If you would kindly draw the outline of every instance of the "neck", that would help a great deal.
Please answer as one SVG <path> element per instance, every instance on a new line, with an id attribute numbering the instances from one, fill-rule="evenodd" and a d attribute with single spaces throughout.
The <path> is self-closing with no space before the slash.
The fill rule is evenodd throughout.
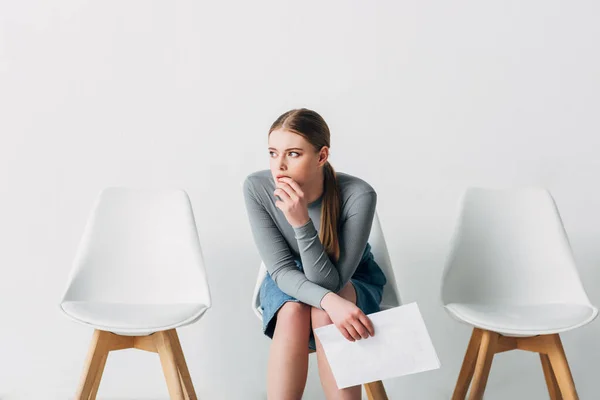
<path id="1" fill-rule="evenodd" d="M 308 203 L 312 203 L 321 197 L 323 193 L 324 189 L 324 174 L 322 169 L 317 175 L 317 179 L 311 180 L 310 185 L 306 185 L 304 189 L 305 196 Z"/>

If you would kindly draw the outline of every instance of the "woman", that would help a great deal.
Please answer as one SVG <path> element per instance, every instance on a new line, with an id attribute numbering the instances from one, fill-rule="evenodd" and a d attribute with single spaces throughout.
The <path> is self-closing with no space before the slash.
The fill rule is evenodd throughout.
<path id="1" fill-rule="evenodd" d="M 280 116 L 271 126 L 268 137 L 270 160 L 270 169 L 249 174 L 244 183 L 244 194 L 253 236 L 268 273 L 260 289 L 260 300 L 263 313 L 263 332 L 272 339 L 268 364 L 268 399 L 301 399 L 307 378 L 309 349 L 316 350 L 321 384 L 328 399 L 361 399 L 361 387 L 357 386 L 338 390 L 320 342 L 311 330 L 333 323 L 349 341 L 365 339 L 375 334 L 371 321 L 366 315 L 378 311 L 386 278 L 373 258 L 368 240 L 376 206 L 376 193 L 368 183 L 348 174 L 336 173 L 328 160 L 330 141 L 329 128 L 321 116 L 314 111 L 302 108 L 289 111 Z"/>

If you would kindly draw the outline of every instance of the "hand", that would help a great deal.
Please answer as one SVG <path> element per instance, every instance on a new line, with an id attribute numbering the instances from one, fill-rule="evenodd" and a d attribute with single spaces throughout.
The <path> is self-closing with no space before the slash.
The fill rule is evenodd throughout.
<path id="1" fill-rule="evenodd" d="M 280 177 L 276 183 L 277 187 L 273 194 L 278 196 L 282 199 L 275 202 L 276 207 L 282 210 L 288 222 L 294 227 L 299 227 L 305 224 L 309 221 L 308 208 L 306 199 L 302 190 L 298 184 L 292 179 L 288 177 Z"/>
<path id="2" fill-rule="evenodd" d="M 353 303 L 332 292 L 330 292 L 323 297 L 321 302 L 321 306 L 327 313 L 332 321 L 346 339 L 353 342 L 362 338 L 366 339 L 370 336 L 374 336 L 374 329 L 371 320 Z"/>

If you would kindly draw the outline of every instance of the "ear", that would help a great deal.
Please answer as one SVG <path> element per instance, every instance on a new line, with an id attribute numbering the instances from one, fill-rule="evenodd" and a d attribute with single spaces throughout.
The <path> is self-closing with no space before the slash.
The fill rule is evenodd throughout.
<path id="1" fill-rule="evenodd" d="M 329 153 L 329 149 L 327 146 L 323 146 L 320 151 L 319 154 L 319 158 L 318 162 L 319 166 L 323 166 L 328 160 Z"/>

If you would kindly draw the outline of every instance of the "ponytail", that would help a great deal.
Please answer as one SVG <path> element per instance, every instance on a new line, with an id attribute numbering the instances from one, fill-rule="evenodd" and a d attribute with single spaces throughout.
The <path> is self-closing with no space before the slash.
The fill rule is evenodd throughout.
<path id="1" fill-rule="evenodd" d="M 324 165 L 323 169 L 324 177 L 324 191 L 321 212 L 320 231 L 319 236 L 327 254 L 334 263 L 339 259 L 340 251 L 338 236 L 338 226 L 341 209 L 341 196 L 335 171 L 328 161 Z"/>

